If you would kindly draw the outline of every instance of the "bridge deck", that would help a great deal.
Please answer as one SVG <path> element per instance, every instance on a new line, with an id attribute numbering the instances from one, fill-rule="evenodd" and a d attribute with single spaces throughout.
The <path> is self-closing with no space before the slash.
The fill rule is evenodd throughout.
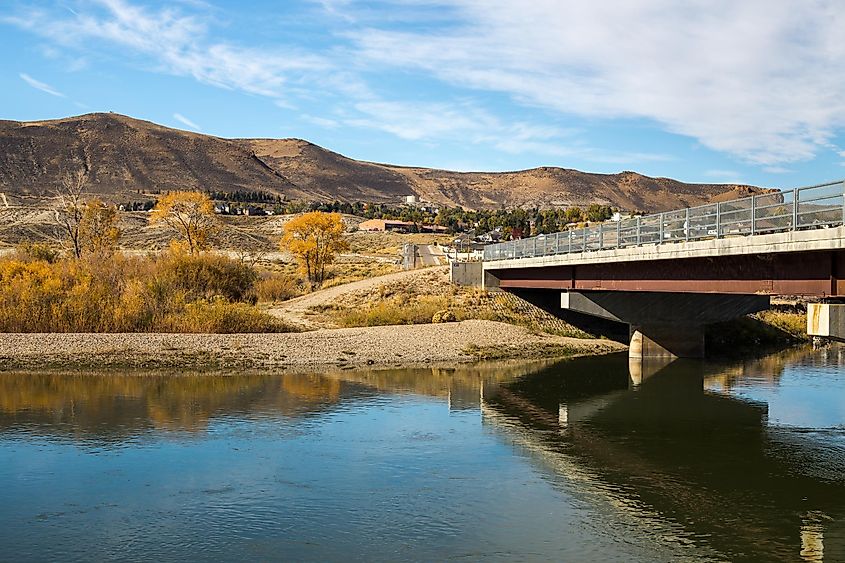
<path id="1" fill-rule="evenodd" d="M 785 295 L 845 296 L 845 200 L 842 182 L 776 193 L 618 222 L 611 222 L 583 229 L 490 245 L 485 250 L 483 267 L 486 286 L 495 285 L 506 288 L 743 293 Z M 678 228 L 677 217 L 686 218 Z"/>

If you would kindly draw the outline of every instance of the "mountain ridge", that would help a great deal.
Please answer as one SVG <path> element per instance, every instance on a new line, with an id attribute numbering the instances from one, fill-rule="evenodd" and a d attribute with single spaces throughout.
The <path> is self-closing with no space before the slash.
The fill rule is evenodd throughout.
<path id="1" fill-rule="evenodd" d="M 196 189 L 221 192 L 262 191 L 292 200 L 333 200 L 399 204 L 404 196 L 413 195 L 436 204 L 459 205 L 469 209 L 509 207 L 551 207 L 600 203 L 627 210 L 660 211 L 705 203 L 716 197 L 723 199 L 735 191 L 738 197 L 759 191 L 753 185 L 686 183 L 667 178 L 656 178 L 629 171 L 612 174 L 599 174 L 552 166 L 497 172 L 466 172 L 356 160 L 300 138 L 226 138 L 173 128 L 115 113 L 93 113 L 56 119 L 24 122 L 0 119 L 0 192 L 19 197 L 45 197 L 56 191 L 63 173 L 81 167 L 89 173 L 89 190 L 106 198 L 125 198 L 133 193 Z"/>

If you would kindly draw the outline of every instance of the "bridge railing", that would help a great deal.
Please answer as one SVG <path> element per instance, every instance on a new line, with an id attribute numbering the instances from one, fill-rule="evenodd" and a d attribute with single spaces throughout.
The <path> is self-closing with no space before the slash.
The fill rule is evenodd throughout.
<path id="1" fill-rule="evenodd" d="M 845 224 L 845 181 L 830 183 L 756 195 L 740 199 L 615 221 L 604 222 L 597 225 L 485 246 L 484 260 L 490 261 L 586 252 L 629 247 L 762 234 L 816 228 L 827 228 Z"/>

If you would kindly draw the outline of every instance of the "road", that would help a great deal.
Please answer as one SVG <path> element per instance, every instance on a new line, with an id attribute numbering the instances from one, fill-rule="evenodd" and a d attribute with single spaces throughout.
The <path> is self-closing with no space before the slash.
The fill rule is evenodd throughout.
<path id="1" fill-rule="evenodd" d="M 422 266 L 437 266 L 443 264 L 444 255 L 438 246 L 434 245 L 419 245 L 417 248 L 419 259 Z"/>

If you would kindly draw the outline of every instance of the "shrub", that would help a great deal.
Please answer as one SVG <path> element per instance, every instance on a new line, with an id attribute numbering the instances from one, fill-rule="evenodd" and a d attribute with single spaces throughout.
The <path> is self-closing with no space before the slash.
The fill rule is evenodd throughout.
<path id="1" fill-rule="evenodd" d="M 398 325 L 403 324 L 426 324 L 431 322 L 435 313 L 445 308 L 447 304 L 446 298 L 434 296 L 420 296 L 412 301 L 399 297 L 389 298 L 368 307 L 364 307 L 343 311 L 337 318 L 338 325 L 346 327 Z"/>
<path id="2" fill-rule="evenodd" d="M 448 310 L 440 310 L 435 313 L 432 318 L 431 323 L 442 323 L 453 322 L 457 321 L 455 314 Z"/>
<path id="3" fill-rule="evenodd" d="M 231 303 L 221 297 L 208 300 L 202 300 L 187 304 L 183 311 L 171 316 L 168 320 L 168 328 L 173 332 L 200 333 L 248 333 L 283 332 L 283 327 L 272 316 L 249 305 L 242 303 Z"/>
<path id="4" fill-rule="evenodd" d="M 20 243 L 16 248 L 16 253 L 19 258 L 25 260 L 29 260 L 44 261 L 50 263 L 54 263 L 60 257 L 60 251 L 43 243 Z"/>
<path id="5" fill-rule="evenodd" d="M 255 301 L 255 296 L 253 291 L 257 276 L 254 270 L 246 264 L 221 255 L 203 254 L 189 254 L 177 250 L 166 253 L 159 261 L 158 282 L 184 292 L 188 300 L 210 299 L 216 296 L 222 296 L 231 301 Z"/>
<path id="6" fill-rule="evenodd" d="M 218 256 L 172 253 L 156 258 L 126 257 L 118 253 L 110 256 L 99 255 L 86 258 L 50 261 L 20 257 L 0 259 L 0 332 L 142 332 L 163 331 L 214 332 L 279 332 L 287 329 L 248 303 L 254 302 L 256 273 L 238 261 Z"/>
<path id="7" fill-rule="evenodd" d="M 300 283 L 296 278 L 290 276 L 279 274 L 265 276 L 257 280 L 255 284 L 255 294 L 259 302 L 267 302 L 284 301 L 300 295 L 302 291 Z"/>

